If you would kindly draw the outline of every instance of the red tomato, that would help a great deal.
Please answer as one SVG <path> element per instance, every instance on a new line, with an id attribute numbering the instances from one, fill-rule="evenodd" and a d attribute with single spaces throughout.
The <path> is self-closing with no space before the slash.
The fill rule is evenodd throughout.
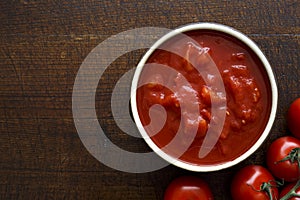
<path id="1" fill-rule="evenodd" d="M 299 171 L 298 161 L 300 154 L 300 140 L 297 139 L 293 137 L 287 136 L 276 139 L 270 146 L 267 153 L 267 164 L 268 168 L 274 176 L 289 182 L 298 180 L 300 174 Z"/>
<path id="2" fill-rule="evenodd" d="M 297 183 L 291 183 L 284 187 L 281 192 L 280 195 L 280 200 L 300 200 L 300 192 L 299 182 Z M 293 196 L 296 195 L 294 194 L 299 195 L 298 197 Z M 284 196 L 286 195 L 289 194 L 287 193 L 291 193 L 288 196 Z M 294 190 L 291 192 L 292 188 Z M 294 188 L 292 187 L 297 186 Z"/>
<path id="3" fill-rule="evenodd" d="M 213 200 L 213 196 L 211 191 L 207 183 L 200 179 L 195 177 L 184 176 L 176 179 L 172 181 L 165 191 L 164 200 Z"/>
<path id="4" fill-rule="evenodd" d="M 239 171 L 234 177 L 231 186 L 231 193 L 233 200 L 261 200 L 278 199 L 278 190 L 275 185 L 276 185 L 275 180 L 271 173 L 265 168 L 261 166 L 257 165 L 249 165 Z"/>
<path id="5" fill-rule="evenodd" d="M 299 139 L 300 139 L 300 98 L 297 98 L 290 106 L 288 112 L 288 116 L 287 123 L 288 121 L 288 126 L 293 135 Z"/>

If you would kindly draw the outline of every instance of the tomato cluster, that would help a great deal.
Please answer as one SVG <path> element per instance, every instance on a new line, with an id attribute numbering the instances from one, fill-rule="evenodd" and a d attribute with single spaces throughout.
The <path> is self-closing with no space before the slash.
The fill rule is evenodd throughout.
<path id="1" fill-rule="evenodd" d="M 290 105 L 288 112 L 288 126 L 293 136 L 286 136 L 276 139 L 270 146 L 266 154 L 266 160 L 267 168 L 259 165 L 250 165 L 243 168 L 235 174 L 232 181 L 231 188 L 232 200 L 300 200 L 300 120 L 300 97 Z M 213 198 L 212 192 L 207 183 L 200 179 L 195 177 L 179 177 L 172 182 L 168 187 L 165 193 L 164 200 L 212 200 Z M 280 193 L 278 188 L 281 188 Z"/>

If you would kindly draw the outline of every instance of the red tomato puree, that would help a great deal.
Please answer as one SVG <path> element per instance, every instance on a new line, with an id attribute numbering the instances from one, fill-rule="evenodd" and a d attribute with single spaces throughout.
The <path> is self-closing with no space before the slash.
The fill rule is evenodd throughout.
<path id="1" fill-rule="evenodd" d="M 153 141 L 160 149 L 165 146 L 172 140 L 179 130 L 183 130 L 187 139 L 189 136 L 189 131 L 191 127 L 197 127 L 197 133 L 187 150 L 179 157 L 181 161 L 197 165 L 206 165 L 219 164 L 233 160 L 245 152 L 255 143 L 262 133 L 266 125 L 269 116 L 271 99 L 270 94 L 270 86 L 268 82 L 266 73 L 261 62 L 253 52 L 244 44 L 231 36 L 216 31 L 204 30 L 184 33 L 191 38 L 191 42 L 183 41 L 175 37 L 166 42 L 161 46 L 168 47 L 174 45 L 183 51 L 186 56 L 182 57 L 168 51 L 159 49 L 154 51 L 147 61 L 147 63 L 156 63 L 166 65 L 177 71 L 175 74 L 165 73 L 157 67 L 155 68 L 145 65 L 141 73 L 140 79 L 148 79 L 148 83 L 138 88 L 137 93 L 137 102 L 138 112 L 143 126 L 147 126 L 151 121 L 149 113 L 150 107 L 156 104 L 162 105 L 166 112 L 167 117 L 163 128 L 157 133 L 151 133 L 147 130 Z M 203 158 L 199 158 L 199 150 L 213 119 L 211 115 L 211 106 L 213 97 L 218 102 L 225 102 L 226 108 L 226 115 L 223 129 L 219 138 L 216 144 L 207 156 Z M 222 78 L 225 88 L 226 94 L 222 96 L 214 93 L 204 80 L 200 73 L 187 60 L 197 58 L 199 51 L 204 51 L 208 54 L 215 64 Z M 188 103 L 191 109 L 187 108 L 188 112 L 181 114 L 181 109 L 180 100 L 189 101 L 190 95 L 196 95 L 196 99 Z M 197 64 L 199 69 L 205 69 L 208 62 L 204 59 L 198 59 Z M 207 80 L 215 81 L 215 74 L 207 74 Z M 189 86 L 184 84 L 183 77 L 189 82 Z M 178 126 L 183 119 L 183 128 Z M 191 120 L 190 116 L 196 116 L 196 120 Z M 172 88 L 164 87 L 167 82 Z M 196 45 L 203 48 L 199 50 L 194 46 Z M 182 138 L 181 142 L 185 143 L 185 138 Z M 195 104 L 200 109 L 194 109 Z M 169 151 L 168 154 L 172 155 L 172 151 Z"/>

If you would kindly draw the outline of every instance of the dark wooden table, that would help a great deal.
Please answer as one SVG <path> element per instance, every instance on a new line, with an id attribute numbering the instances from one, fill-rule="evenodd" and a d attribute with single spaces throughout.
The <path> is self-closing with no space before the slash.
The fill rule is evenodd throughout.
<path id="1" fill-rule="evenodd" d="M 117 1 L 50 1 L 14 0 L 12 1 L 1 1 L 0 6 L 0 144 L 0 199 L 142 199 L 146 200 L 162 199 L 165 188 L 172 179 L 181 175 L 192 175 L 200 177 L 207 181 L 212 187 L 216 200 L 230 199 L 229 188 L 230 182 L 235 171 L 248 164 L 264 164 L 264 155 L 271 141 L 288 133 L 285 116 L 289 105 L 294 99 L 300 96 L 300 60 L 299 55 L 300 47 L 300 2 L 296 0 L 274 1 L 269 0 L 229 1 L 131 1 L 127 0 Z M 110 36 L 130 29 L 149 26 L 157 27 L 174 28 L 189 23 L 202 21 L 222 23 L 233 27 L 245 33 L 259 45 L 269 60 L 276 75 L 279 92 L 279 103 L 277 117 L 269 137 L 259 150 L 244 162 L 232 168 L 212 173 L 194 173 L 180 169 L 171 165 L 153 172 L 136 174 L 117 171 L 104 165 L 89 154 L 79 138 L 74 124 L 72 112 L 72 90 L 77 72 L 82 62 L 92 49 Z M 130 137 L 125 134 L 115 125 L 110 109 L 110 98 L 114 85 L 123 74 L 137 64 L 145 50 L 138 50 L 123 55 L 113 62 L 105 72 L 98 86 L 96 98 L 96 107 L 101 105 L 102 111 L 97 113 L 100 124 L 115 144 L 129 151 L 144 151 L 148 149 L 143 140 Z"/>

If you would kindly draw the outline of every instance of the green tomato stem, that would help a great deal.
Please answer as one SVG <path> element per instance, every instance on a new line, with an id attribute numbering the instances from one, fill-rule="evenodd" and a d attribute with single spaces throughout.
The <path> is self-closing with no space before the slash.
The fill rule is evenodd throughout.
<path id="1" fill-rule="evenodd" d="M 274 180 L 272 180 L 268 182 L 263 182 L 261 185 L 259 190 L 256 190 L 252 185 L 252 189 L 258 192 L 264 192 L 268 195 L 269 199 L 269 200 L 273 200 L 272 187 L 277 187 L 282 185 L 283 184 L 279 182 Z M 272 184 L 273 181 L 276 184 Z"/>
<path id="2" fill-rule="evenodd" d="M 269 197 L 270 200 L 273 200 L 273 197 L 271 189 L 273 187 L 272 184 L 268 183 L 264 183 L 266 182 L 262 183 L 261 187 L 261 191 L 265 191 Z"/>
<path id="3" fill-rule="evenodd" d="M 287 200 L 293 197 L 300 197 L 300 195 L 296 193 L 296 190 L 299 188 L 300 184 L 300 179 L 299 179 L 294 187 L 284 196 L 279 200 Z"/>
<path id="4" fill-rule="evenodd" d="M 291 161 L 289 162 L 293 163 L 297 162 L 298 166 L 298 173 L 299 171 L 298 180 L 300 177 L 299 178 L 300 174 L 300 148 L 298 147 L 293 149 L 292 149 L 288 155 L 286 157 L 279 161 L 275 162 L 275 164 L 280 163 L 278 162 Z"/>

